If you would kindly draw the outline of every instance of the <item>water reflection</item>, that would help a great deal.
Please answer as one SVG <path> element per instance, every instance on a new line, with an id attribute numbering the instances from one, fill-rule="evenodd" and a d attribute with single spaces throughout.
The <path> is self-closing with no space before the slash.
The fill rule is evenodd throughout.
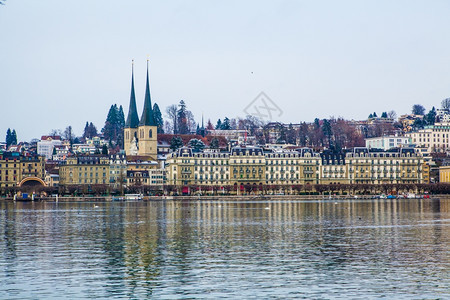
<path id="1" fill-rule="evenodd" d="M 448 255 L 450 234 L 449 199 L 388 200 L 301 201 L 197 201 L 78 203 L 24 203 L 0 202 L 0 245 L 2 252 L 0 263 L 0 298 L 27 299 L 55 297 L 86 298 L 107 298 L 116 297 L 139 298 L 208 298 L 228 297 L 235 298 L 336 297 L 443 298 L 450 296 L 448 291 L 450 262 Z"/>

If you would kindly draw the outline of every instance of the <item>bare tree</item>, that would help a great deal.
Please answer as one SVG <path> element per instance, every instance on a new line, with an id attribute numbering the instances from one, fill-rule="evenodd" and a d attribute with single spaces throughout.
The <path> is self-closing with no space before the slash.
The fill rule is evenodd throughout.
<path id="1" fill-rule="evenodd" d="M 49 134 L 51 136 L 61 136 L 63 135 L 61 130 L 59 129 L 52 129 Z"/>
<path id="2" fill-rule="evenodd" d="M 423 106 L 419 104 L 414 104 L 412 108 L 412 114 L 419 115 L 423 115 L 425 114 L 425 110 L 424 106 Z"/>
<path id="3" fill-rule="evenodd" d="M 164 122 L 164 132 L 167 133 L 173 132 L 173 127 L 171 123 L 172 122 L 170 122 L 166 120 Z"/>
<path id="4" fill-rule="evenodd" d="M 397 117 L 397 113 L 393 110 L 392 110 L 388 112 L 388 117 L 395 120 Z"/>
<path id="5" fill-rule="evenodd" d="M 70 126 L 67 126 L 64 132 L 63 137 L 70 142 L 71 145 L 73 142 L 74 137 L 73 133 L 72 126 L 68 125 Z"/>
<path id="6" fill-rule="evenodd" d="M 187 125 L 189 132 L 195 132 L 196 130 L 197 123 L 195 121 L 193 113 L 191 111 L 187 110 L 186 113 Z"/>
<path id="7" fill-rule="evenodd" d="M 178 109 L 177 105 L 174 104 L 169 106 L 166 109 L 166 113 L 168 116 L 168 117 L 172 122 L 173 133 L 175 134 L 178 133 L 177 126 L 177 115 Z"/>
<path id="8" fill-rule="evenodd" d="M 444 109 L 448 111 L 449 109 L 450 111 L 450 98 L 445 98 L 447 99 L 442 100 L 441 105 L 442 109 Z"/>

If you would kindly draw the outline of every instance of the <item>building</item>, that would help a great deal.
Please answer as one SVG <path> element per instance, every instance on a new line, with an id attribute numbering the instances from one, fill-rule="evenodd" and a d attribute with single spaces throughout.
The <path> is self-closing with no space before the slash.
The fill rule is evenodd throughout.
<path id="1" fill-rule="evenodd" d="M 70 150 L 69 146 L 65 145 L 55 145 L 54 148 L 52 158 L 55 161 L 62 161 L 66 159 L 69 155 Z"/>
<path id="2" fill-rule="evenodd" d="M 439 152 L 443 152 L 447 151 L 450 147 L 449 137 L 450 131 L 450 123 L 435 123 L 435 125 L 431 125 L 427 126 L 423 129 L 418 130 L 414 132 L 409 132 L 404 135 L 410 139 L 411 143 L 416 145 L 416 147 L 421 148 L 426 148 L 426 153 Z"/>
<path id="3" fill-rule="evenodd" d="M 439 122 L 444 123 L 450 123 L 450 113 L 448 109 L 436 109 L 436 115 L 439 121 Z"/>
<path id="4" fill-rule="evenodd" d="M 148 160 L 146 156 L 127 156 L 127 164 L 126 179 L 127 187 L 148 187 L 162 189 L 163 185 L 165 182 L 165 170 L 161 169 L 158 162 L 154 160 Z M 160 175 L 163 178 L 159 178 Z"/>
<path id="5" fill-rule="evenodd" d="M 94 155 L 97 150 L 97 149 L 94 145 L 82 144 L 73 144 L 72 147 L 73 152 L 76 154 L 89 155 Z"/>
<path id="6" fill-rule="evenodd" d="M 59 174 L 47 173 L 45 176 L 45 182 L 47 186 L 52 187 L 58 187 L 59 185 Z"/>
<path id="7" fill-rule="evenodd" d="M 410 140 L 408 137 L 394 136 L 385 136 L 381 137 L 367 138 L 365 140 L 365 146 L 370 149 L 373 148 L 385 150 L 385 151 L 394 148 L 406 147 L 410 144 Z"/>
<path id="8" fill-rule="evenodd" d="M 233 141 L 238 143 L 239 144 L 256 144 L 256 138 L 255 136 L 251 136 L 249 131 L 247 130 L 233 129 L 227 130 L 211 129 L 213 130 L 208 130 L 208 135 L 210 135 L 216 137 L 222 137 L 226 138 L 227 141 Z M 203 124 L 202 127 L 203 129 Z"/>
<path id="9" fill-rule="evenodd" d="M 401 115 L 398 119 L 398 122 L 401 123 L 404 131 L 407 132 L 411 131 L 413 129 L 414 125 L 417 121 L 421 121 L 424 119 L 424 115 L 406 114 L 405 115 Z"/>
<path id="10" fill-rule="evenodd" d="M 426 162 L 424 162 L 422 168 L 423 172 L 423 183 L 428 184 L 431 182 L 430 176 L 430 172 L 431 170 L 430 165 Z"/>
<path id="11" fill-rule="evenodd" d="M 345 152 L 337 153 L 327 150 L 319 154 L 308 148 L 303 148 L 281 152 L 265 151 L 258 147 L 241 146 L 233 148 L 230 152 L 211 151 L 195 152 L 190 148 L 184 147 L 170 154 L 167 159 L 167 184 L 182 187 L 183 194 L 200 189 L 222 189 L 252 192 L 265 189 L 275 189 L 282 187 L 293 189 L 297 186 L 323 184 L 321 185 L 360 184 L 415 184 L 427 182 L 429 174 L 423 157 L 411 148 L 400 148 L 383 151 L 379 149 L 355 148 Z"/>
<path id="12" fill-rule="evenodd" d="M 321 158 L 319 171 L 320 177 L 320 184 L 345 184 L 349 183 L 348 167 L 346 163 L 345 153 L 334 153 L 330 150 L 326 150 L 319 154 Z"/>
<path id="13" fill-rule="evenodd" d="M 157 189 L 162 190 L 165 183 L 165 170 L 161 169 L 156 169 L 138 170 L 130 170 L 126 171 L 126 181 L 128 187 L 152 187 Z"/>
<path id="14" fill-rule="evenodd" d="M 450 165 L 444 165 L 439 167 L 439 182 L 442 183 L 450 183 Z"/>
<path id="15" fill-rule="evenodd" d="M 110 183 L 110 160 L 109 156 L 101 155 L 94 155 L 90 156 L 75 156 L 67 158 L 59 167 L 60 185 L 105 185 Z"/>
<path id="16" fill-rule="evenodd" d="M 356 148 L 352 151 L 347 153 L 345 157 L 349 172 L 348 180 L 350 184 L 396 184 L 419 183 L 424 183 L 423 169 L 424 161 L 423 157 L 418 154 L 411 148 L 405 148 L 393 149 L 389 151 L 370 151 L 366 148 Z"/>
<path id="17" fill-rule="evenodd" d="M 3 152 L 0 156 L 0 188 L 5 188 L 21 186 L 23 184 L 28 181 L 38 183 L 45 186 L 45 182 L 43 181 L 45 174 L 44 163 L 45 157 L 36 155 L 25 156 L 17 152 Z"/>
<path id="18" fill-rule="evenodd" d="M 137 112 L 134 85 L 134 63 L 132 70 L 132 78 L 129 111 L 124 130 L 124 147 L 127 156 L 145 156 L 152 160 L 157 160 L 157 125 L 153 113 L 150 93 L 149 80 L 148 59 L 147 62 L 147 72 L 146 87 L 143 112 L 140 121 Z"/>
<path id="19" fill-rule="evenodd" d="M 167 184 L 172 185 L 182 185 L 186 186 L 191 185 L 201 185 L 219 186 L 228 185 L 230 178 L 229 153 L 223 153 L 219 151 L 207 151 L 195 153 L 191 148 L 183 147 L 170 154 L 167 159 Z"/>
<path id="20" fill-rule="evenodd" d="M 127 160 L 125 155 L 123 154 L 112 154 L 114 155 L 110 155 L 109 182 L 110 185 L 115 188 L 121 188 L 121 182 L 123 186 L 125 183 L 126 185 L 127 171 Z"/>
<path id="21" fill-rule="evenodd" d="M 265 152 L 265 184 L 270 185 L 290 185 L 311 184 L 315 184 L 319 183 L 319 174 L 320 156 L 308 148 L 301 148 L 301 149 L 285 151 L 269 151 Z"/>
<path id="22" fill-rule="evenodd" d="M 46 159 L 52 159 L 53 151 L 54 147 L 62 144 L 61 137 L 59 136 L 42 136 L 40 141 L 38 142 L 37 143 L 37 154 L 40 155 L 45 156 Z"/>

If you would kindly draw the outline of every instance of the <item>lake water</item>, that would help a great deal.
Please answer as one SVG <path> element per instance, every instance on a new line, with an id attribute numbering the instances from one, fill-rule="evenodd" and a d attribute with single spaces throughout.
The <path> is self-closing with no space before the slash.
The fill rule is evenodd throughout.
<path id="1" fill-rule="evenodd" d="M 24 203 L 0 202 L 0 299 L 98 299 L 104 298 L 160 299 L 216 298 L 250 299 L 290 298 L 327 299 L 333 298 L 440 299 L 450 298 L 450 199 L 309 201 L 300 199 L 296 201 L 183 201 L 82 203 L 48 202 Z"/>

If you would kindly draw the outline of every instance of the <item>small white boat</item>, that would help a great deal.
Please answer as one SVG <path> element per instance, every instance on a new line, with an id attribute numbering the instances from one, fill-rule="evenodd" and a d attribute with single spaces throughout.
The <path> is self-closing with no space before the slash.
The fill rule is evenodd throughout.
<path id="1" fill-rule="evenodd" d="M 125 200 L 128 201 L 136 201 L 141 200 L 143 199 L 143 195 L 141 194 L 125 194 Z"/>

